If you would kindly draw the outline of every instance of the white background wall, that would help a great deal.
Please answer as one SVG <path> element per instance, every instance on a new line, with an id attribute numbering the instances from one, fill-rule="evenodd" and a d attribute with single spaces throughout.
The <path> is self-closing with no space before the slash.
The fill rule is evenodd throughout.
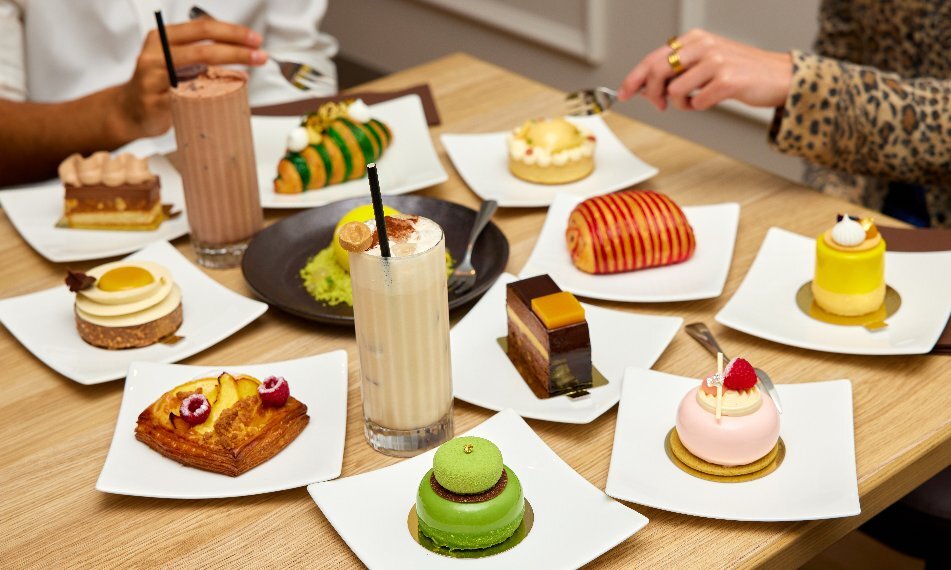
<path id="1" fill-rule="evenodd" d="M 772 50 L 809 49 L 815 36 L 819 0 L 333 0 L 322 28 L 340 39 L 341 52 L 350 59 L 385 72 L 398 70 L 456 51 L 464 51 L 566 91 L 599 84 L 615 88 L 637 60 L 673 35 L 697 26 Z M 659 112 L 640 98 L 616 107 L 617 111 L 797 181 L 802 171 L 800 160 L 772 152 L 765 143 L 769 112 L 726 107 L 703 113 L 675 111 Z"/>

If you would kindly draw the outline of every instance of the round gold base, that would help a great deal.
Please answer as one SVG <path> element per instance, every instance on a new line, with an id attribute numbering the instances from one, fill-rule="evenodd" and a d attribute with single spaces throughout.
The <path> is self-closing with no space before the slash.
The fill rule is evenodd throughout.
<path id="1" fill-rule="evenodd" d="M 408 515 L 407 522 L 409 532 L 414 541 L 424 548 L 435 553 L 452 558 L 484 558 L 504 552 L 518 545 L 529 533 L 533 527 L 534 515 L 532 507 L 529 501 L 525 498 L 524 505 L 524 513 L 522 522 L 511 537 L 496 545 L 484 549 L 468 550 L 452 550 L 439 546 L 426 536 L 420 532 L 415 504 L 411 508 Z"/>
<path id="2" fill-rule="evenodd" d="M 776 470 L 785 458 L 785 444 L 781 438 L 770 452 L 762 458 L 750 464 L 735 466 L 724 466 L 710 463 L 696 456 L 684 447 L 677 434 L 676 428 L 672 428 L 665 440 L 665 449 L 669 458 L 681 470 L 695 477 L 710 481 L 732 483 L 750 481 L 764 477 Z"/>
<path id="3" fill-rule="evenodd" d="M 843 316 L 830 313 L 821 308 L 815 301 L 810 280 L 801 286 L 796 294 L 796 304 L 803 313 L 816 320 L 824 323 L 845 326 L 861 326 L 873 330 L 881 329 L 887 326 L 885 319 L 896 313 L 900 308 L 902 301 L 898 292 L 890 286 L 886 286 L 884 302 L 877 310 L 864 315 L 854 316 Z"/>

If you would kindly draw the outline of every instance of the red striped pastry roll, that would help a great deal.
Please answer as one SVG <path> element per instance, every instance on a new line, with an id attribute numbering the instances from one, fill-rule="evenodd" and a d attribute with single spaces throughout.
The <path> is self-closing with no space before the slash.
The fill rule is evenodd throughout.
<path id="1" fill-rule="evenodd" d="M 693 230 L 679 206 L 665 195 L 651 191 L 637 191 L 627 190 L 590 198 L 577 205 L 570 215 L 566 232 L 567 246 L 573 262 L 580 270 L 593 274 L 605 274 L 625 272 L 683 262 L 693 255 L 696 245 Z"/>

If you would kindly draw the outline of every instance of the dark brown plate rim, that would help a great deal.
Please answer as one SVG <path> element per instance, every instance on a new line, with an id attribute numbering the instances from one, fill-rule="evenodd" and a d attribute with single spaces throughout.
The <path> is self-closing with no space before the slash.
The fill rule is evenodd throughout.
<path id="1" fill-rule="evenodd" d="M 262 268 L 264 259 L 273 259 L 274 251 L 293 250 L 299 241 L 314 242 L 309 236 L 315 232 L 331 232 L 342 214 L 359 205 L 369 203 L 369 196 L 343 200 L 305 210 L 276 222 L 259 232 L 249 244 L 242 261 L 242 273 L 247 284 L 254 294 L 269 305 L 295 316 L 314 321 L 341 326 L 353 326 L 352 311 L 340 316 L 339 310 L 313 300 L 312 310 L 302 310 L 288 302 L 287 296 L 272 294 L 273 284 L 264 281 L 274 278 L 274 272 Z M 442 225 L 446 234 L 447 248 L 457 262 L 461 260 L 476 211 L 456 203 L 436 198 L 410 195 L 384 196 L 384 203 L 404 212 L 430 217 Z M 477 240 L 473 253 L 473 263 L 478 272 L 476 285 L 462 296 L 449 292 L 449 309 L 453 310 L 464 306 L 478 298 L 489 289 L 504 271 L 509 257 L 509 241 L 495 223 L 490 222 Z M 288 227 L 308 227 L 308 232 L 299 232 L 291 242 L 283 241 L 280 248 L 275 247 L 276 238 Z M 278 272 L 279 286 L 304 289 L 299 278 L 288 278 L 285 272 Z M 445 224 L 447 211 L 456 218 L 462 217 L 472 221 L 467 224 Z M 305 258 L 288 260 L 293 266 L 304 267 Z M 315 246 L 310 256 L 322 248 Z"/>

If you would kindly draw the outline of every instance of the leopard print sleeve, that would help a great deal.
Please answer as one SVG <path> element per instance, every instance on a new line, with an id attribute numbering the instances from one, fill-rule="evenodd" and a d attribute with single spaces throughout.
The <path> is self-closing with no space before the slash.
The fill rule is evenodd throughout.
<path id="1" fill-rule="evenodd" d="M 862 53 L 861 37 L 860 30 L 861 22 L 854 17 L 853 12 L 855 5 L 854 0 L 823 0 L 820 6 L 819 15 L 819 27 L 815 43 L 815 52 L 826 56 L 847 61 L 859 61 Z"/>
<path id="2" fill-rule="evenodd" d="M 951 81 L 928 78 L 904 79 L 898 75 L 829 58 L 793 51 L 793 80 L 785 105 L 777 110 L 769 135 L 771 146 L 782 152 L 803 157 L 812 162 L 851 173 L 907 182 L 947 185 L 951 180 Z"/>

